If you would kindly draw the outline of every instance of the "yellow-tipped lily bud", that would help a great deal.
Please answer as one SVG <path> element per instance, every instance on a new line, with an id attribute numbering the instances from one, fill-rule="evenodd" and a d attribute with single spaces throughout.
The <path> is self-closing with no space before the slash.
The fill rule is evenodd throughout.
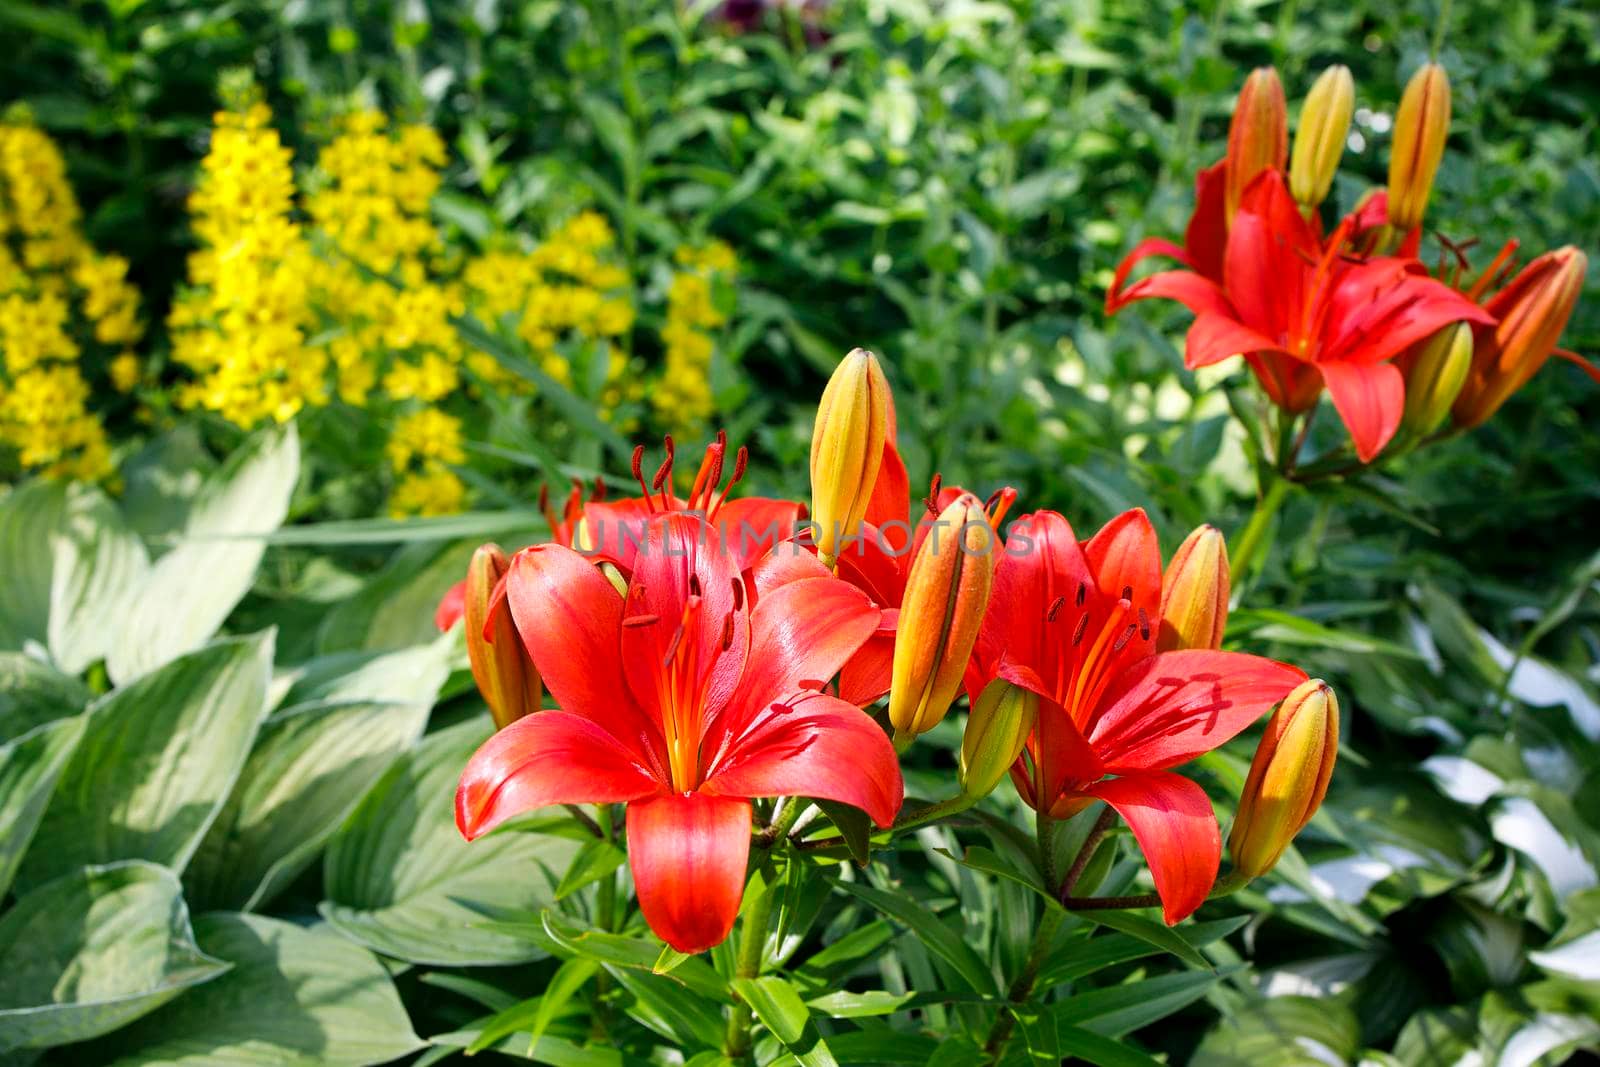
<path id="1" fill-rule="evenodd" d="M 1582 291 L 1587 262 L 1584 253 L 1569 245 L 1535 258 L 1509 283 L 1489 300 L 1484 308 L 1499 319 L 1494 328 L 1480 327 L 1476 333 L 1471 368 L 1452 410 L 1457 424 L 1470 429 L 1485 421 L 1550 358 Z"/>
<path id="2" fill-rule="evenodd" d="M 1443 424 L 1464 384 L 1472 363 L 1473 336 L 1470 324 L 1462 322 L 1445 327 L 1416 346 L 1410 356 L 1399 361 L 1405 374 L 1405 403 L 1400 430 L 1408 440 L 1415 441 L 1428 436 Z"/>
<path id="3" fill-rule="evenodd" d="M 886 378 L 875 355 L 859 347 L 848 354 L 833 373 L 819 402 L 811 445 L 810 470 L 812 489 L 811 520 L 815 524 L 818 555 L 830 567 L 839 554 L 840 544 L 857 533 L 872 494 L 889 429 L 892 400 Z"/>
<path id="4" fill-rule="evenodd" d="M 485 544 L 476 550 L 469 564 L 464 601 L 464 624 L 471 671 L 478 688 L 490 710 L 497 730 L 541 708 L 542 682 L 521 641 L 503 594 L 496 600 L 495 593 L 509 567 L 509 560 L 497 544 Z"/>
<path id="5" fill-rule="evenodd" d="M 1251 879 L 1272 869 L 1289 843 L 1309 821 L 1323 801 L 1338 752 L 1339 710 L 1335 692 L 1323 681 L 1312 678 L 1292 691 L 1270 718 L 1247 777 L 1228 844 L 1231 861 L 1238 872 Z"/>
<path id="6" fill-rule="evenodd" d="M 999 540 L 980 500 L 964 493 L 944 508 L 915 551 L 899 613 L 893 659 L 889 714 L 897 739 L 903 742 L 934 727 L 941 720 L 957 694 L 989 600 Z"/>
<path id="7" fill-rule="evenodd" d="M 1228 138 L 1225 198 L 1226 217 L 1230 223 L 1250 182 L 1264 170 L 1283 170 L 1288 157 L 1287 106 L 1281 82 L 1275 69 L 1269 66 L 1255 69 L 1248 77 L 1239 95 L 1232 117 Z"/>
<path id="8" fill-rule="evenodd" d="M 1342 154 L 1354 111 L 1355 89 L 1353 78 L 1348 68 L 1342 65 L 1334 65 L 1325 70 L 1315 82 L 1304 103 L 1296 132 L 1290 166 L 1290 188 L 1296 202 L 1308 211 L 1315 209 L 1327 197 Z"/>
<path id="9" fill-rule="evenodd" d="M 1440 64 L 1429 62 L 1418 70 L 1406 87 L 1395 121 L 1388 177 L 1388 218 L 1390 226 L 1402 234 L 1421 223 L 1443 153 L 1450 123 L 1451 93 L 1447 74 Z"/>
<path id="10" fill-rule="evenodd" d="M 1157 650 L 1162 652 L 1186 649 L 1220 649 L 1226 624 L 1230 594 L 1230 571 L 1226 542 L 1218 530 L 1208 524 L 1195 529 L 1178 548 L 1164 574 Z"/>
<path id="11" fill-rule="evenodd" d="M 970 711 L 963 738 L 960 762 L 960 781 L 962 792 L 971 799 L 979 799 L 992 791 L 1019 757 L 1036 722 L 1039 700 L 1035 693 L 998 678 L 987 685 Z"/>

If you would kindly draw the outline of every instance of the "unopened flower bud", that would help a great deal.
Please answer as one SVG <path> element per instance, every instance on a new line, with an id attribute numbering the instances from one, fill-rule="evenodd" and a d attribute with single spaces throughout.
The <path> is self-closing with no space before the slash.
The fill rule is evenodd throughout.
<path id="1" fill-rule="evenodd" d="M 847 355 L 830 378 L 818 406 L 810 452 L 812 492 L 811 519 L 815 525 L 818 555 L 830 567 L 839 553 L 840 544 L 857 533 L 868 505 L 882 460 L 883 448 L 889 431 L 891 404 L 889 386 L 876 356 L 859 347 Z"/>
<path id="2" fill-rule="evenodd" d="M 1317 208 L 1327 196 L 1340 160 L 1354 111 L 1355 89 L 1352 74 L 1344 65 L 1334 65 L 1325 70 L 1313 85 L 1304 103 L 1296 132 L 1290 166 L 1290 188 L 1295 200 L 1307 211 Z"/>
<path id="3" fill-rule="evenodd" d="M 1309 822 L 1324 798 L 1338 752 L 1339 710 L 1335 694 L 1325 682 L 1312 678 L 1292 691 L 1270 718 L 1248 774 L 1228 843 L 1230 858 L 1237 871 L 1250 879 L 1270 871 L 1297 833 Z"/>
<path id="4" fill-rule="evenodd" d="M 1450 123 L 1451 95 L 1448 77 L 1442 65 L 1430 62 L 1419 69 L 1407 85 L 1395 120 L 1388 179 L 1388 214 L 1390 227 L 1404 234 L 1421 223 L 1443 153 Z"/>
<path id="5" fill-rule="evenodd" d="M 1473 335 L 1470 323 L 1462 322 L 1448 326 L 1421 342 L 1407 355 L 1396 361 L 1405 375 L 1405 404 L 1400 432 L 1413 442 L 1431 434 L 1443 424 L 1462 388 L 1472 363 Z"/>
<path id="6" fill-rule="evenodd" d="M 1248 77 L 1240 93 L 1232 116 L 1228 139 L 1225 196 L 1226 217 L 1230 223 L 1250 182 L 1264 170 L 1283 170 L 1288 156 L 1287 107 L 1281 82 L 1275 69 L 1269 66 L 1255 69 Z"/>
<path id="7" fill-rule="evenodd" d="M 893 659 L 889 717 L 900 740 L 926 732 L 942 719 L 958 691 L 989 601 L 998 539 L 981 502 L 970 494 L 963 494 L 941 511 L 915 552 L 899 612 Z"/>
<path id="8" fill-rule="evenodd" d="M 464 594 L 464 615 L 467 649 L 473 677 L 498 729 L 540 709 L 542 700 L 542 681 L 516 630 L 501 584 L 510 562 L 498 545 L 485 544 L 476 550 L 469 565 Z"/>
<path id="9" fill-rule="evenodd" d="M 1467 429 L 1485 422 L 1517 389 L 1524 385 L 1552 354 L 1578 300 L 1586 270 L 1586 256 L 1571 245 L 1534 258 L 1517 276 L 1486 303 L 1485 310 L 1497 318 L 1497 325 L 1475 330 L 1472 366 L 1452 409 L 1456 423 Z"/>
<path id="10" fill-rule="evenodd" d="M 1195 529 L 1179 547 L 1165 571 L 1162 588 L 1161 617 L 1157 648 L 1161 652 L 1188 649 L 1219 650 L 1226 626 L 1230 593 L 1230 571 L 1226 542 L 1218 530 L 1208 524 Z"/>
<path id="11" fill-rule="evenodd" d="M 970 711 L 963 738 L 960 762 L 960 782 L 963 793 L 970 798 L 979 799 L 992 791 L 1019 757 L 1036 722 L 1039 698 L 1035 693 L 998 678 L 987 684 Z"/>

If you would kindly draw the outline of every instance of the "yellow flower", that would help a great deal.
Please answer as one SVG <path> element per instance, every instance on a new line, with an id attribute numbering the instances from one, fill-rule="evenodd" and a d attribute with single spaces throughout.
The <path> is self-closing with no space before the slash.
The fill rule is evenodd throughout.
<path id="1" fill-rule="evenodd" d="M 115 389 L 121 393 L 128 393 L 138 384 L 140 373 L 139 358 L 133 352 L 123 352 L 111 361 L 108 368 L 110 378 Z"/>
<path id="2" fill-rule="evenodd" d="M 391 513 L 394 517 L 443 515 L 459 512 L 465 503 L 466 487 L 455 474 L 446 468 L 434 466 L 421 471 L 405 475 L 396 486 L 390 498 Z"/>
<path id="3" fill-rule="evenodd" d="M 396 420 L 387 447 L 389 457 L 394 470 L 402 471 L 409 467 L 413 460 L 436 464 L 464 462 L 466 457 L 462 445 L 461 420 L 434 408 L 424 408 Z"/>

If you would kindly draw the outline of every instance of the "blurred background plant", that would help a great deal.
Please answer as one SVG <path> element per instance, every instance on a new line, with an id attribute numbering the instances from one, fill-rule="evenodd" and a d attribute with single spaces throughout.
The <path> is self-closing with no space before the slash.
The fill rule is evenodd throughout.
<path id="1" fill-rule="evenodd" d="M 0 12 L 8 47 L 0 101 L 8 105 L 2 202 L 21 356 L 8 310 L 4 406 L 29 367 L 50 372 L 53 392 L 25 409 L 63 413 L 71 449 L 30 453 L 5 421 L 7 474 L 56 467 L 125 484 L 131 526 L 144 539 L 181 536 L 184 494 L 258 422 L 297 421 L 301 472 L 288 519 L 227 628 L 241 634 L 275 623 L 280 670 L 418 645 L 434 602 L 481 539 L 535 535 L 537 486 L 625 477 L 632 438 L 669 430 L 689 444 L 720 426 L 752 446 L 751 492 L 794 492 L 822 380 L 855 344 L 882 354 L 900 405 L 901 446 L 915 485 L 935 473 L 984 494 L 1003 483 L 1088 530 L 1126 507 L 1146 506 L 1167 544 L 1206 520 L 1236 537 L 1257 505 L 1257 482 L 1228 398 L 1242 371 L 1182 369 L 1183 311 L 1149 304 L 1108 323 L 1101 308 L 1114 265 L 1143 236 L 1180 234 L 1193 202 L 1193 172 L 1221 156 L 1233 101 L 1249 69 L 1271 62 L 1299 90 L 1331 62 L 1351 67 L 1358 97 L 1332 210 L 1382 183 L 1402 86 L 1435 48 L 1454 86 L 1454 120 L 1428 216 L 1451 239 L 1600 251 L 1600 13 L 1580 0 L 1417 3 L 850 2 L 647 5 L 636 1 L 210 5 L 180 0 L 49 5 L 7 0 Z M 1124 960 L 1074 987 L 1108 992 L 1089 1028 L 1192 1062 L 1291 1062 L 1307 1046 L 1348 1062 L 1452 1063 L 1466 1053 L 1536 1064 L 1595 1041 L 1600 795 L 1600 560 L 1593 535 L 1600 395 L 1575 369 L 1552 365 L 1481 428 L 1369 472 L 1288 490 L 1236 584 L 1235 639 L 1327 678 L 1344 698 L 1345 758 L 1322 813 L 1260 891 L 1242 893 L 1250 923 L 1202 946 L 1215 971 Z M 987 960 L 1016 964 L 1030 899 L 951 861 L 960 841 L 942 829 L 907 841 L 890 870 Z M 419 1033 L 449 1031 L 538 991 L 552 972 L 463 971 L 472 959 L 371 937 L 369 946 L 419 965 L 398 984 Z M 868 950 L 838 949 L 811 967 L 811 992 L 934 988 L 946 973 L 901 920 Z M 855 1003 L 812 1010 L 874 1053 L 922 1063 L 963 1009 L 895 1006 L 890 1036 Z M 661 1010 L 631 975 L 627 993 L 594 1000 L 634 1050 L 661 1034 Z M 72 251 L 27 258 L 49 211 L 15 211 L 17 173 L 46 184 Z M 910 791 L 930 798 L 953 773 L 959 733 L 936 730 L 915 752 Z M 207 251 L 224 222 L 262 233 L 224 302 Z M 1600 272 L 1591 271 L 1562 344 L 1592 358 L 1600 348 Z M 226 159 L 253 160 L 248 212 L 227 222 L 215 193 Z M 220 366 L 247 357 L 272 368 L 274 391 L 206 391 Z M 1248 765 L 1249 738 L 1200 762 L 1234 792 Z M 874 911 L 859 900 L 805 951 L 834 944 Z M 282 915 L 309 915 L 325 897 L 315 878 L 284 897 Z M 263 316 L 243 345 L 219 342 L 231 309 Z M 435 724 L 477 712 L 457 673 Z M 405 525 L 376 514 L 469 511 Z"/>

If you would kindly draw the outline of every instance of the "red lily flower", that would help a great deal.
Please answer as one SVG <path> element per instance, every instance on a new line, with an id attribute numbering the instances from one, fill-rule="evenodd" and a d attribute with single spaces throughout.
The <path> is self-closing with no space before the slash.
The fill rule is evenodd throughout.
<path id="1" fill-rule="evenodd" d="M 1243 352 L 1272 400 L 1292 412 L 1309 408 L 1325 383 L 1364 463 L 1376 457 L 1398 428 L 1404 405 L 1404 379 L 1389 360 L 1444 326 L 1457 321 L 1489 322 L 1489 315 L 1454 290 L 1430 278 L 1414 259 L 1381 256 L 1363 260 L 1344 251 L 1355 221 L 1348 218 L 1325 243 L 1303 216 L 1277 171 L 1265 171 L 1249 185 L 1227 237 L 1221 283 L 1196 273 L 1164 272 L 1107 296 L 1110 311 L 1147 296 L 1164 296 L 1184 302 L 1197 316 L 1187 336 L 1185 363 L 1192 370 Z"/>
<path id="2" fill-rule="evenodd" d="M 1300 669 L 1260 657 L 1233 652 L 1190 650 L 1157 653 L 1163 574 L 1156 535 L 1143 511 L 1135 509 L 1115 518 L 1090 540 L 1080 545 L 1066 519 L 1054 512 L 1038 512 L 1015 523 L 996 571 L 988 612 L 967 680 L 973 698 L 996 676 L 1040 695 L 1039 721 L 1011 775 L 1025 802 L 1063 818 L 1100 799 L 1126 819 L 1145 855 L 1169 925 L 1196 911 L 1216 881 L 1222 842 L 1214 812 L 1202 788 L 1169 770 L 1228 741 L 1307 678 Z"/>
<path id="3" fill-rule="evenodd" d="M 641 910 L 653 930 L 678 951 L 697 952 L 722 942 L 732 927 L 742 897 L 751 831 L 751 797 L 809 795 L 862 807 L 880 826 L 890 826 L 904 796 L 896 755 L 885 733 L 856 707 L 818 691 L 878 626 L 879 612 L 860 591 L 830 576 L 781 581 L 788 553 L 776 553 L 757 563 L 751 584 L 766 587 L 755 604 L 734 553 L 722 550 L 714 526 L 694 513 L 669 511 L 648 517 L 624 597 L 583 554 L 552 544 L 524 549 L 514 560 L 505 585 L 518 632 L 559 708 L 522 719 L 488 739 L 464 770 L 456 798 L 457 826 L 470 841 L 524 810 L 555 803 L 626 802 L 629 856 Z"/>

